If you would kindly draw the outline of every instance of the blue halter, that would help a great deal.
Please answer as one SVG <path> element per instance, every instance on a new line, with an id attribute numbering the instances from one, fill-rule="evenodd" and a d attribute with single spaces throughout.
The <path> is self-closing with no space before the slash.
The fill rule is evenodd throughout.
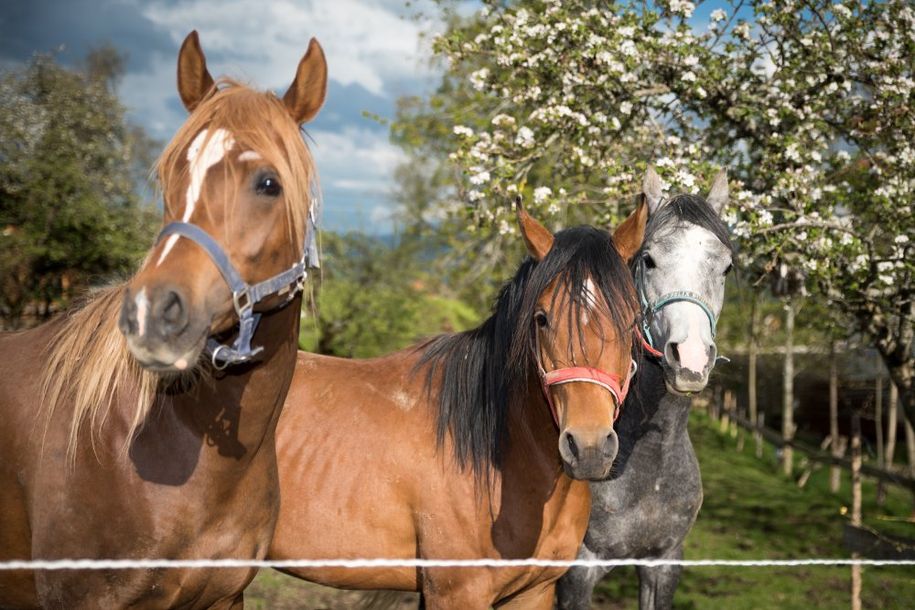
<path id="1" fill-rule="evenodd" d="M 689 302 L 698 305 L 709 319 L 712 338 L 716 336 L 717 319 L 710 305 L 696 293 L 689 291 L 674 291 L 664 294 L 653 302 L 649 302 L 645 293 L 644 274 L 644 259 L 640 257 L 635 270 L 635 281 L 642 311 L 642 333 L 647 344 L 653 349 L 658 351 L 651 333 L 650 326 L 654 316 L 664 307 L 675 302 Z"/>
<path id="2" fill-rule="evenodd" d="M 287 295 L 287 300 L 278 307 L 286 306 L 303 289 L 308 267 L 320 267 L 314 238 L 316 226 L 312 212 L 309 212 L 302 258 L 289 269 L 254 285 L 250 285 L 243 280 L 220 245 L 205 231 L 196 225 L 186 222 L 173 222 L 164 227 L 157 238 L 157 243 L 171 235 L 178 235 L 194 242 L 206 252 L 221 273 L 232 293 L 233 305 L 239 320 L 239 333 L 232 345 L 223 344 L 212 338 L 208 338 L 207 347 L 213 366 L 219 371 L 231 365 L 249 362 L 263 350 L 262 346 L 252 348 L 251 342 L 261 316 L 253 311 L 254 305 L 272 295 Z"/>

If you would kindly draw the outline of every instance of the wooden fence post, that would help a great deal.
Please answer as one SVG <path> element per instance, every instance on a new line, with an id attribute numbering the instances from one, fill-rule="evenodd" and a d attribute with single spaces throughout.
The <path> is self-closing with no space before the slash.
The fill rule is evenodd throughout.
<path id="1" fill-rule="evenodd" d="M 751 307 L 750 332 L 748 350 L 748 392 L 747 396 L 748 418 L 752 425 L 758 425 L 757 380 L 757 368 L 758 342 L 760 321 L 759 292 L 753 291 Z M 756 445 L 756 458 L 762 457 L 761 436 L 754 430 L 753 435 Z"/>
<path id="2" fill-rule="evenodd" d="M 830 346 L 829 400 L 829 413 L 831 444 L 831 449 L 833 457 L 840 457 L 839 427 L 838 424 L 838 370 L 836 341 L 831 341 Z M 830 490 L 834 493 L 838 493 L 840 489 L 841 473 L 840 467 L 836 464 L 830 465 Z"/>
<path id="3" fill-rule="evenodd" d="M 862 460 L 861 449 L 860 411 L 856 408 L 852 415 L 851 426 L 852 430 L 851 445 L 852 487 L 852 499 L 851 526 L 860 528 L 862 520 L 861 511 L 862 498 L 861 487 L 861 464 Z M 851 610 L 861 610 L 861 596 L 862 582 L 860 565 L 853 565 L 851 571 Z M 852 552 L 852 560 L 860 557 L 859 553 Z"/>

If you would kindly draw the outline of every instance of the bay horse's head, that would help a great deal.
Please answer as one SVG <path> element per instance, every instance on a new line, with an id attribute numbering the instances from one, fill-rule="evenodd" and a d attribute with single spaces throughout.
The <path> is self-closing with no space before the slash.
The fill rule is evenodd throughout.
<path id="1" fill-rule="evenodd" d="M 620 412 L 635 368 L 633 353 L 634 328 L 639 311 L 635 291 L 626 263 L 639 249 L 644 233 L 648 208 L 642 205 L 611 236 L 607 232 L 590 227 L 567 229 L 554 235 L 525 212 L 519 209 L 520 228 L 531 257 L 536 262 L 529 281 L 534 300 L 530 321 L 531 348 L 545 397 L 559 431 L 559 452 L 565 472 L 576 479 L 601 479 L 608 476 L 619 446 L 614 424 Z"/>
<path id="2" fill-rule="evenodd" d="M 184 40 L 178 59 L 178 92 L 190 115 L 161 156 L 157 168 L 164 201 L 164 230 L 142 267 L 125 289 L 119 326 L 135 359 L 145 368 L 161 371 L 184 371 L 195 365 L 209 338 L 225 335 L 240 323 L 239 338 L 232 347 L 215 343 L 214 364 L 244 361 L 257 351 L 248 344 L 257 321 L 256 311 L 277 307 L 294 294 L 304 274 L 306 232 L 313 231 L 309 218 L 314 178 L 313 162 L 300 133 L 300 126 L 316 116 L 325 98 L 327 70 L 323 50 L 314 38 L 299 64 L 293 83 L 282 98 L 228 81 L 217 84 L 210 74 L 195 31 Z"/>
<path id="3" fill-rule="evenodd" d="M 733 250 L 726 226 L 719 217 L 728 200 L 727 173 L 723 170 L 716 176 L 707 198 L 691 195 L 679 195 L 669 199 L 662 198 L 660 178 L 650 167 L 643 181 L 643 200 L 649 207 L 649 218 L 644 242 L 633 263 L 633 270 L 644 316 L 643 334 L 662 359 L 662 366 L 668 390 L 675 393 L 688 393 L 703 390 L 717 358 L 717 348 L 715 343 L 716 325 L 723 303 L 726 276 L 732 267 Z"/>

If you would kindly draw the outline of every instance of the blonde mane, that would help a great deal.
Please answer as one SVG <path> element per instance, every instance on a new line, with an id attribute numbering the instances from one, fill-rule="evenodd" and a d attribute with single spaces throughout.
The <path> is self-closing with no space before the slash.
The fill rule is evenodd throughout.
<path id="1" fill-rule="evenodd" d="M 152 409 L 161 399 L 164 389 L 176 381 L 145 370 L 135 361 L 117 325 L 125 284 L 99 290 L 85 306 L 68 314 L 47 346 L 48 359 L 40 383 L 40 411 L 49 427 L 54 412 L 62 404 L 73 403 L 67 455 L 69 461 L 74 460 L 82 427 L 88 424 L 94 449 L 102 428 L 114 410 L 123 402 L 133 410 L 123 448 L 127 449 Z M 302 251 L 310 205 L 317 195 L 317 181 L 313 160 L 300 131 L 283 104 L 274 94 L 255 91 L 231 80 L 221 80 L 219 89 L 196 108 L 165 148 L 156 165 L 160 187 L 167 207 L 173 202 L 181 200 L 180 192 L 187 179 L 186 151 L 194 137 L 207 127 L 212 134 L 218 128 L 228 129 L 238 144 L 257 153 L 276 170 L 285 194 L 287 224 L 298 253 Z"/>

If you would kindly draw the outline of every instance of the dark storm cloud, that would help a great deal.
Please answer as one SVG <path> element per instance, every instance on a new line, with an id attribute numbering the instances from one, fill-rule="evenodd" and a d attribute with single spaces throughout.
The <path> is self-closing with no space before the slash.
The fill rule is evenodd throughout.
<path id="1" fill-rule="evenodd" d="M 119 0 L 16 0 L 4 3 L 0 13 L 0 58 L 10 60 L 25 60 L 37 52 L 55 52 L 62 63 L 73 63 L 83 58 L 88 49 L 107 43 L 128 54 L 128 71 L 141 71 L 149 68 L 152 55 L 156 52 L 174 52 L 176 46 L 167 32 L 142 15 L 140 4 Z"/>

